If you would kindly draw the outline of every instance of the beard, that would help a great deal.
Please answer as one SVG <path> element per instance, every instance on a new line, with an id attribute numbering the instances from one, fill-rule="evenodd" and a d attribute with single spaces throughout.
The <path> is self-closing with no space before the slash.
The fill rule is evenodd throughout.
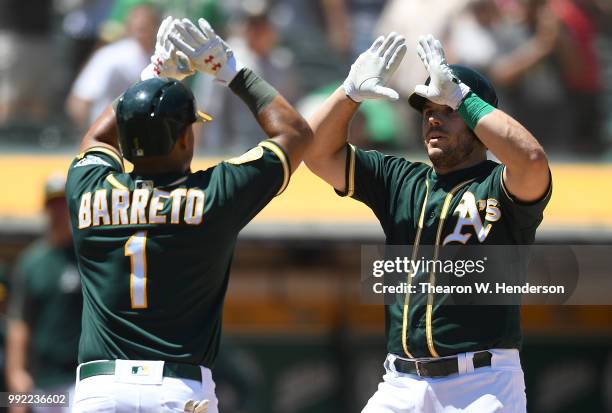
<path id="1" fill-rule="evenodd" d="M 470 155 L 476 150 L 482 147 L 481 142 L 470 132 L 459 135 L 454 143 L 450 140 L 453 138 L 449 138 L 449 142 L 446 142 L 442 145 L 435 147 L 433 152 L 429 150 L 426 141 L 424 144 L 430 160 L 435 168 L 442 169 L 453 169 L 469 158 Z"/>

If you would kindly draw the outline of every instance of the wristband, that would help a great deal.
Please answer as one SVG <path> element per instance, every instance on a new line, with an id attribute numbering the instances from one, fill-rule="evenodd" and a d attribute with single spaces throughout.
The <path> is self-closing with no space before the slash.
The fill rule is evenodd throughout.
<path id="1" fill-rule="evenodd" d="M 471 90 L 467 95 L 459 107 L 458 110 L 463 119 L 471 130 L 474 130 L 481 118 L 495 110 L 495 108 L 483 100 Z"/>
<path id="2" fill-rule="evenodd" d="M 242 99 L 254 115 L 256 116 L 279 94 L 277 90 L 264 80 L 257 75 L 250 69 L 244 68 L 239 72 L 229 84 L 229 88 L 238 96 Z"/>
<path id="3" fill-rule="evenodd" d="M 215 75 L 216 80 L 221 83 L 225 85 L 229 84 L 245 66 L 242 63 L 234 57 L 233 53 L 230 54 L 225 64 L 221 68 Z"/>

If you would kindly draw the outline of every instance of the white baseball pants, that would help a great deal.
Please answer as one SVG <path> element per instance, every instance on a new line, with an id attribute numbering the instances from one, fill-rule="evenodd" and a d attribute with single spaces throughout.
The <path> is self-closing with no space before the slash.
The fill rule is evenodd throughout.
<path id="1" fill-rule="evenodd" d="M 472 352 L 459 354 L 459 373 L 440 378 L 425 378 L 414 375 L 397 372 L 393 363 L 397 355 L 388 355 L 384 364 L 386 372 L 376 392 L 369 401 L 361 413 L 526 413 L 526 400 L 524 378 L 518 351 L 513 349 L 495 349 L 489 350 L 492 354 L 491 366 L 474 369 L 471 359 Z"/>
<path id="2" fill-rule="evenodd" d="M 131 377 L 126 381 L 119 375 L 100 375 L 78 380 L 78 373 L 72 413 L 89 413 L 94 412 L 117 413 L 137 412 L 144 413 L 177 413 L 184 412 L 207 413 L 218 413 L 217 399 L 215 393 L 215 384 L 210 370 L 201 366 L 202 376 L 202 381 L 164 377 L 159 377 L 158 382 L 154 384 L 150 383 L 150 377 L 137 378 Z M 137 364 L 142 365 L 142 360 Z"/>

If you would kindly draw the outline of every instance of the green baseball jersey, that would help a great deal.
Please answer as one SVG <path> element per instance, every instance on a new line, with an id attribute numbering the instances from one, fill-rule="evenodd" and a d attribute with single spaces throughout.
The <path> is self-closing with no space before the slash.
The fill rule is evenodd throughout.
<path id="1" fill-rule="evenodd" d="M 364 203 L 373 210 L 383 228 L 388 245 L 412 245 L 413 257 L 420 258 L 420 249 L 430 245 L 429 250 L 442 250 L 447 245 L 527 245 L 534 241 L 536 229 L 543 218 L 543 211 L 550 197 L 551 190 L 538 202 L 526 204 L 515 200 L 504 188 L 502 176 L 504 165 L 491 161 L 484 161 L 472 167 L 442 175 L 436 173 L 431 166 L 418 162 L 410 162 L 400 157 L 386 156 L 376 151 L 364 151 L 349 145 L 346 170 L 347 189 L 339 195 L 349 196 Z M 385 307 L 387 344 L 389 353 L 411 357 L 434 357 L 493 348 L 519 348 L 521 341 L 519 305 L 482 306 L 478 305 L 446 305 L 450 294 L 422 292 L 417 288 L 416 292 L 399 295 L 395 303 Z M 411 282 L 431 282 L 432 273 L 417 272 Z M 504 270 L 499 267 L 487 269 L 494 272 Z"/>
<path id="2" fill-rule="evenodd" d="M 40 388 L 50 388 L 71 383 L 74 379 L 74 370 L 77 364 L 77 354 L 81 323 L 82 296 L 75 255 L 72 246 L 61 248 L 53 246 L 44 238 L 33 244 L 20 255 L 15 268 L 9 310 L 9 317 L 21 320 L 27 324 L 30 330 L 30 339 L 28 355 L 30 371 L 36 386 Z"/>
<path id="3" fill-rule="evenodd" d="M 66 188 L 83 291 L 83 323 L 79 351 L 79 362 L 103 359 L 131 359 L 160 360 L 211 366 L 216 356 L 221 330 L 222 307 L 228 283 L 229 270 L 238 233 L 273 197 L 283 191 L 288 183 L 290 172 L 289 160 L 280 147 L 271 141 L 265 141 L 240 157 L 223 162 L 206 170 L 193 173 L 143 176 L 123 172 L 121 160 L 113 152 L 103 148 L 93 148 L 75 159 L 69 169 Z"/>

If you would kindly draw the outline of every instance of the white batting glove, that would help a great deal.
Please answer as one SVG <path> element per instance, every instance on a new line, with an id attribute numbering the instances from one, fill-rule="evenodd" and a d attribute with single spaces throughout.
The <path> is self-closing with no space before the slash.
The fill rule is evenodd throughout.
<path id="1" fill-rule="evenodd" d="M 442 46 L 439 40 L 435 39 L 430 33 L 429 35 L 420 37 L 418 41 L 417 52 L 419 56 L 430 76 L 430 81 L 429 85 L 417 85 L 415 88 L 415 93 L 437 104 L 449 106 L 455 110 L 457 110 L 466 96 L 470 92 L 470 88 L 459 80 L 452 71 L 445 59 L 445 54 Z"/>
<path id="2" fill-rule="evenodd" d="M 395 33 L 390 33 L 387 37 L 381 36 L 375 40 L 371 47 L 360 55 L 351 67 L 349 74 L 343 85 L 347 96 L 355 102 L 361 102 L 366 99 L 388 99 L 395 100 L 399 99 L 399 94 L 393 89 L 386 87 L 389 80 L 399 66 L 406 52 L 405 38 Z"/>
<path id="3" fill-rule="evenodd" d="M 244 65 L 236 59 L 233 52 L 226 42 L 217 35 L 208 22 L 201 17 L 198 21 L 199 29 L 188 19 L 184 19 L 174 22 L 173 27 L 175 31 L 170 35 L 170 39 L 177 49 L 184 53 L 189 59 L 191 63 L 196 69 L 213 77 L 219 82 L 227 85 L 231 82 Z"/>
<path id="4" fill-rule="evenodd" d="M 154 53 L 151 57 L 151 62 L 141 73 L 141 80 L 144 80 L 155 77 L 169 77 L 181 80 L 195 73 L 195 69 L 191 65 L 188 57 L 182 51 L 177 51 L 169 38 L 172 28 L 172 24 L 173 20 L 172 16 L 168 16 L 162 22 L 158 30 L 155 49 Z"/>

